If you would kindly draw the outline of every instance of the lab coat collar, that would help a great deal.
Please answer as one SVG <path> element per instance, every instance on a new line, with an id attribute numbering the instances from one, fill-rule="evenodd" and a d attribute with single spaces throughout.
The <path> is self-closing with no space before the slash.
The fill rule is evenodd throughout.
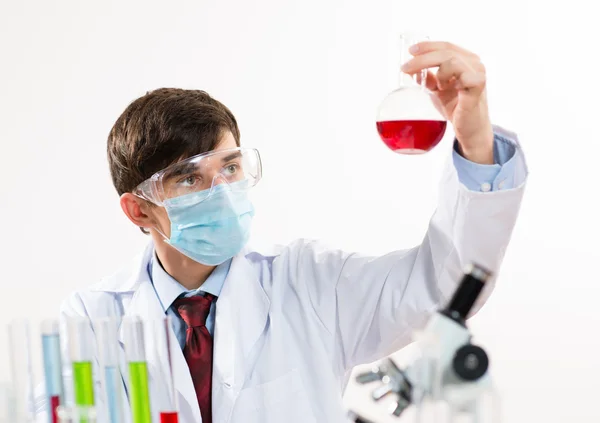
<path id="1" fill-rule="evenodd" d="M 91 291 L 113 292 L 117 293 L 132 292 L 138 288 L 141 282 L 149 279 L 148 272 L 148 264 L 154 252 L 154 245 L 151 240 L 142 252 L 134 257 L 133 261 L 114 274 L 104 279 L 97 284 L 90 287 Z"/>
<path id="2" fill-rule="evenodd" d="M 225 387 L 232 390 L 237 395 L 243 384 L 249 363 L 247 358 L 266 328 L 270 309 L 270 301 L 259 280 L 255 270 L 251 265 L 244 253 L 239 253 L 233 260 L 222 290 L 217 302 L 216 311 L 214 344 L 216 352 L 213 361 L 213 390 Z"/>

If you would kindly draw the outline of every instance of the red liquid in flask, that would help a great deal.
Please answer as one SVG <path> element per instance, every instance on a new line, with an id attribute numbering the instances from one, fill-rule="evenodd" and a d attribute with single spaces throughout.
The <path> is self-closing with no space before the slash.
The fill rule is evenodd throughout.
<path id="1" fill-rule="evenodd" d="M 176 412 L 161 412 L 160 415 L 160 423 L 178 423 L 178 413 Z"/>
<path id="2" fill-rule="evenodd" d="M 383 121 L 377 122 L 377 128 L 380 136 L 384 143 L 392 150 L 399 153 L 410 154 L 416 154 L 429 151 L 439 143 L 443 137 L 447 125 L 447 121 L 429 120 L 396 120 L 392 121 Z"/>
<path id="3" fill-rule="evenodd" d="M 50 406 L 52 414 L 52 423 L 58 423 L 59 421 L 57 411 L 57 409 L 60 405 L 60 397 L 58 396 L 51 396 L 50 399 Z"/>

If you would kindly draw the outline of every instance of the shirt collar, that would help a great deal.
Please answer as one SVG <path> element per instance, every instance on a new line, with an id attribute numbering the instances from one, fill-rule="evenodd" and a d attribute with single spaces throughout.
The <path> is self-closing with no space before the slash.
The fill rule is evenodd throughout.
<path id="1" fill-rule="evenodd" d="M 217 297 L 219 296 L 223 286 L 231 264 L 231 259 L 217 266 L 200 288 L 193 290 L 187 290 L 169 274 L 164 270 L 154 252 L 151 257 L 149 268 L 150 278 L 165 313 L 175 300 L 183 294 L 187 296 L 197 295 L 201 293 L 209 293 Z"/>
<path id="2" fill-rule="evenodd" d="M 209 276 L 205 282 L 196 290 L 187 291 L 185 292 L 191 296 L 196 295 L 202 292 L 209 293 L 217 297 L 220 295 L 222 289 L 231 264 L 231 258 L 225 262 L 217 266 Z"/>

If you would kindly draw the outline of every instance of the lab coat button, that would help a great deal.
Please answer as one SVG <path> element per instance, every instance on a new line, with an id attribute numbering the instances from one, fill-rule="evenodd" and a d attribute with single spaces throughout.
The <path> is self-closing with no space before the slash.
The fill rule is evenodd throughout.
<path id="1" fill-rule="evenodd" d="M 486 182 L 481 184 L 481 191 L 485 192 L 489 192 L 491 190 L 491 186 L 490 184 Z"/>

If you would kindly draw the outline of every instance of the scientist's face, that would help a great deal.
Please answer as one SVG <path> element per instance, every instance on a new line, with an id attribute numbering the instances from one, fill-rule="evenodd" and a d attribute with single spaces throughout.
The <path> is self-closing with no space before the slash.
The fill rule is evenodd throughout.
<path id="1" fill-rule="evenodd" d="M 164 236 L 171 237 L 171 223 L 165 208 L 163 207 L 152 205 L 146 202 L 146 207 L 144 207 L 149 218 L 155 223 L 152 227 L 156 227 L 166 235 Z M 223 135 L 221 140 L 213 151 L 216 151 L 236 148 L 237 146 L 234 136 L 230 131 L 226 131 Z M 211 179 L 220 171 L 216 167 L 214 170 L 215 175 L 208 175 Z M 222 183 L 224 182 L 217 177 L 216 183 Z"/>

